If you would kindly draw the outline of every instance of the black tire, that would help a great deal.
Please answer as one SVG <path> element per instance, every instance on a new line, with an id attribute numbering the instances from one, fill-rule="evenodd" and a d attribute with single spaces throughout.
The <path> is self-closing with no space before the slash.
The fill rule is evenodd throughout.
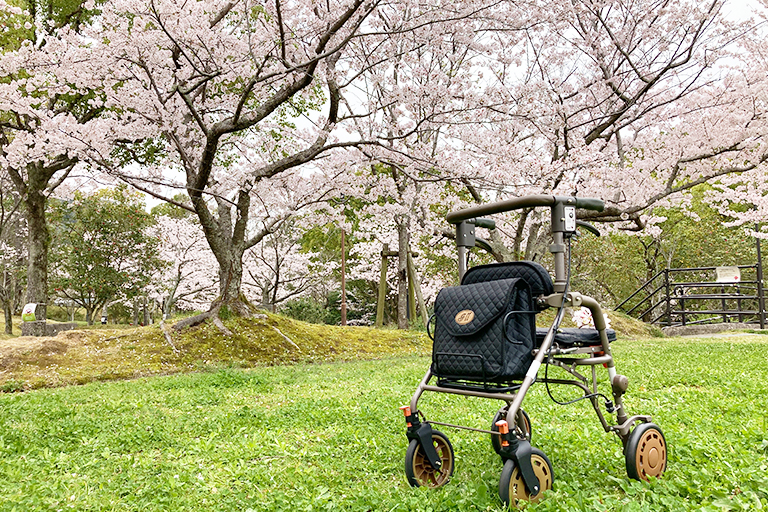
<path id="1" fill-rule="evenodd" d="M 500 477 L 499 486 L 499 494 L 501 499 L 505 506 L 510 504 L 512 508 L 517 508 L 520 502 L 537 502 L 541 500 L 544 493 L 553 488 L 554 477 L 553 472 L 552 465 L 547 456 L 539 449 L 533 448 L 531 459 L 532 464 L 540 485 L 540 489 L 539 493 L 532 497 L 526 488 L 517 464 L 511 459 L 506 460 Z"/>
<path id="2" fill-rule="evenodd" d="M 667 446 L 665 438 L 660 428 L 652 423 L 643 423 L 634 428 L 628 439 L 625 449 L 625 457 L 627 473 L 631 479 L 648 481 L 650 476 L 657 478 L 661 477 L 667 466 Z"/>
<path id="3" fill-rule="evenodd" d="M 517 417 L 517 426 L 521 429 L 524 434 L 526 439 L 530 442 L 532 433 L 531 421 L 529 416 L 525 410 L 519 409 Z M 506 417 L 506 413 L 503 409 L 498 411 L 497 412 L 492 421 L 490 430 L 494 432 L 500 431 L 496 425 L 496 422 Z M 500 454 L 501 446 L 501 441 L 499 436 L 491 434 L 491 441 L 494 451 L 498 454 Z"/>
<path id="4" fill-rule="evenodd" d="M 407 450 L 405 460 L 405 471 L 409 484 L 414 487 L 422 487 L 436 488 L 446 484 L 452 475 L 454 468 L 454 452 L 448 437 L 440 431 L 432 430 L 432 441 L 442 462 L 440 471 L 434 469 L 429 462 L 420 443 L 416 440 L 411 441 Z"/>

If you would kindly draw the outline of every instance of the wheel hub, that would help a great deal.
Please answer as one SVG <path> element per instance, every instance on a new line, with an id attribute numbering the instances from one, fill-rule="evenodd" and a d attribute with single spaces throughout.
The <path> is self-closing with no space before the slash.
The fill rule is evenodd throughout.
<path id="1" fill-rule="evenodd" d="M 654 429 L 650 429 L 642 434 L 643 435 L 638 444 L 637 455 L 637 465 L 638 473 L 645 480 L 649 475 L 658 478 L 663 473 L 666 465 L 666 446 L 663 438 L 658 431 Z"/>
<path id="2" fill-rule="evenodd" d="M 658 464 L 659 460 L 659 452 L 657 448 L 653 447 L 650 451 L 648 455 L 648 459 L 649 465 L 651 468 L 655 468 Z"/>
<path id="3" fill-rule="evenodd" d="M 552 489 L 553 478 L 549 465 L 545 459 L 539 455 L 535 454 L 531 458 L 534 472 L 540 484 L 540 492 L 536 495 L 532 497 L 526 488 L 519 468 L 515 468 L 510 484 L 510 496 L 517 500 L 534 502 L 538 502 L 541 498 L 544 491 Z"/>

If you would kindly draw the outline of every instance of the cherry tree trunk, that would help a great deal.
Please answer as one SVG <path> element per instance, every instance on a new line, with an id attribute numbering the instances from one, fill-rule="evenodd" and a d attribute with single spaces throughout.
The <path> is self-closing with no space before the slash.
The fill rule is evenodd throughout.
<path id="1" fill-rule="evenodd" d="M 86 320 L 87 325 L 93 325 L 93 315 L 94 309 L 92 308 L 86 308 L 85 320 Z"/>
<path id="2" fill-rule="evenodd" d="M 242 280 L 242 260 L 237 258 L 235 254 L 231 254 L 227 261 L 219 268 L 220 288 L 220 296 L 223 302 L 228 302 L 239 297 Z"/>
<path id="3" fill-rule="evenodd" d="M 165 320 L 170 319 L 174 304 L 171 300 L 167 300 L 163 302 L 162 309 L 162 319 Z"/>
<path id="4" fill-rule="evenodd" d="M 548 244 L 551 243 L 551 234 L 547 231 L 542 223 L 537 221 L 530 228 L 529 235 L 527 239 L 527 243 L 525 249 L 524 259 L 529 260 L 533 260 L 541 262 L 547 252 Z"/>
<path id="5" fill-rule="evenodd" d="M 261 307 L 266 310 L 272 310 L 271 301 L 271 294 L 269 288 L 265 287 L 261 291 Z"/>
<path id="6" fill-rule="evenodd" d="M 26 302 L 38 304 L 36 311 L 37 320 L 46 320 L 47 316 L 48 280 L 48 255 L 50 243 L 50 236 L 45 213 L 47 199 L 42 188 L 35 187 L 30 184 L 26 201 L 26 211 L 28 230 L 28 261 Z"/>
<path id="7" fill-rule="evenodd" d="M 12 333 L 12 311 L 10 301 L 8 301 L 3 303 L 4 316 L 5 324 L 5 333 L 11 335 Z"/>
<path id="8" fill-rule="evenodd" d="M 218 318 L 218 312 L 224 306 L 238 316 L 250 316 L 253 312 L 252 307 L 241 291 L 243 271 L 243 257 L 248 245 L 246 241 L 246 230 L 249 220 L 250 197 L 248 191 L 240 190 L 235 208 L 221 197 L 217 198 L 218 208 L 215 217 L 211 212 L 197 189 L 188 188 L 188 192 L 196 211 L 210 248 L 219 264 L 219 296 L 213 303 L 208 312 L 176 324 L 177 328 L 194 325 L 212 315 Z M 233 209 L 237 213 L 233 220 Z"/>
<path id="9" fill-rule="evenodd" d="M 177 300 L 176 294 L 179 288 L 179 284 L 181 283 L 182 275 L 181 266 L 178 270 L 174 277 L 168 295 L 167 299 L 163 301 L 162 306 L 162 311 L 163 319 L 170 319 L 173 308 Z"/>
<path id="10" fill-rule="evenodd" d="M 249 303 L 242 293 L 241 289 L 243 272 L 243 265 L 242 261 L 244 252 L 235 248 L 225 251 L 224 258 L 219 258 L 218 254 L 216 255 L 220 265 L 219 272 L 219 288 L 220 294 L 213 306 L 221 306 L 225 305 L 234 313 L 241 316 L 248 316 L 252 313 Z"/>

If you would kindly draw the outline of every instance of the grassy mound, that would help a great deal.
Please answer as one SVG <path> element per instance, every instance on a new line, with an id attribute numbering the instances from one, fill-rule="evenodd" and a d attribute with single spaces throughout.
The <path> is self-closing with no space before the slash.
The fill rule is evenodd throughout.
<path id="1" fill-rule="evenodd" d="M 260 315 L 251 319 L 231 319 L 223 323 L 234 335 L 228 336 L 210 322 L 177 334 L 168 329 L 170 344 L 159 325 L 128 329 L 103 329 L 66 331 L 53 338 L 7 337 L 0 343 L 0 390 L 11 391 L 78 384 L 101 380 L 124 379 L 228 367 L 249 367 L 289 363 L 326 362 L 359 359 L 374 359 L 391 356 L 429 353 L 430 342 L 424 333 L 360 327 L 340 327 L 309 324 L 277 315 Z"/>
<path id="2" fill-rule="evenodd" d="M 82 330 L 68 331 L 51 338 L 11 337 L 5 335 L 0 341 L 0 390 L 13 391 L 79 384 L 95 381 L 124 379 L 228 367 L 250 367 L 281 364 L 364 360 L 413 354 L 422 355 L 430 353 L 431 343 L 425 333 L 361 327 L 342 327 L 312 324 L 294 320 L 280 315 L 263 314 L 251 319 L 233 318 L 223 322 L 232 335 L 226 335 L 210 322 L 176 334 L 169 328 L 170 343 L 159 325 L 134 328 L 109 328 L 99 325 Z M 658 329 L 611 310 L 609 314 L 612 326 L 621 338 L 639 339 L 661 335 Z M 539 326 L 548 326 L 556 311 L 551 309 L 537 316 Z M 570 315 L 566 314 L 563 327 L 573 327 Z"/>

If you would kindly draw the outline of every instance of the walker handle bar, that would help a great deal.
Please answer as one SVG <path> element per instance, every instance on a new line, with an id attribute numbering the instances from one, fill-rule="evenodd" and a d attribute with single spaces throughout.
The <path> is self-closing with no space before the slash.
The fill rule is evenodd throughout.
<path id="1" fill-rule="evenodd" d="M 452 224 L 458 224 L 466 220 L 478 217 L 525 208 L 540 207 L 553 207 L 558 203 L 579 208 L 601 212 L 604 208 L 604 201 L 596 198 L 581 198 L 566 196 L 534 195 L 530 195 L 493 203 L 479 205 L 452 212 L 446 215 L 446 220 Z"/>

